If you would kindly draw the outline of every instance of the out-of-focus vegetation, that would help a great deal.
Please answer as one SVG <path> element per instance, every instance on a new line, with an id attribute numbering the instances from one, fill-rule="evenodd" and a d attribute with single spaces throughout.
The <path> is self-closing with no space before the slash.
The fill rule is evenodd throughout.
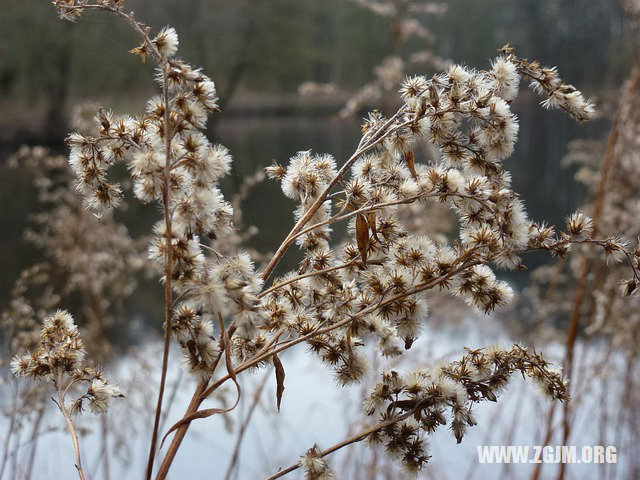
<path id="1" fill-rule="evenodd" d="M 360 86 L 371 77 L 371 69 L 393 49 L 388 21 L 347 0 L 283 0 L 276 2 L 261 0 L 137 0 L 130 3 L 131 8 L 145 13 L 142 20 L 154 25 L 172 23 L 181 33 L 182 55 L 213 73 L 228 114 L 236 107 L 255 111 L 268 108 L 267 95 L 292 94 L 302 81 L 331 82 L 348 89 Z M 81 99 L 102 100 L 116 107 L 135 103 L 139 108 L 147 90 L 153 88 L 148 73 L 131 56 L 124 62 L 115 63 L 131 45 L 131 33 L 115 19 L 92 15 L 79 25 L 56 22 L 48 1 L 25 0 L 18 2 L 4 1 L 0 18 L 0 123 L 0 142 L 15 145 L 29 139 L 57 143 L 67 130 L 66 120 L 69 106 Z M 622 11 L 615 0 L 525 0 L 517 2 L 506 0 L 450 0 L 445 15 L 428 18 L 429 26 L 435 37 L 434 52 L 459 62 L 480 66 L 495 53 L 495 48 L 509 42 L 525 55 L 553 64 L 563 64 L 567 77 L 580 81 L 586 91 L 618 86 L 628 70 L 629 44 L 628 29 Z M 233 96 L 239 88 L 245 95 Z"/>

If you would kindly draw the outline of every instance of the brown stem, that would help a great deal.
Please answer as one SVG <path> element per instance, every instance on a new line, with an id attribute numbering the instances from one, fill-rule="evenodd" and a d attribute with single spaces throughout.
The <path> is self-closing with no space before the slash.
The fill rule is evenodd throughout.
<path id="1" fill-rule="evenodd" d="M 80 480 L 85 480 L 84 472 L 83 471 L 81 461 L 79 444 L 75 429 L 69 414 L 64 403 L 64 397 L 59 378 L 55 385 L 58 396 L 58 406 L 66 421 L 69 432 L 72 438 L 76 461 L 75 466 L 77 470 Z"/>
<path id="2" fill-rule="evenodd" d="M 36 454 L 37 447 L 40 434 L 40 428 L 44 414 L 45 410 L 42 406 L 37 410 L 37 415 L 35 420 L 30 438 L 31 446 L 27 462 L 27 467 L 25 475 L 25 480 L 31 480 L 32 474 L 33 466 L 35 462 Z"/>
<path id="3" fill-rule="evenodd" d="M 164 120 L 165 154 L 164 183 L 162 192 L 165 227 L 166 250 L 165 255 L 165 280 L 164 284 L 165 308 L 165 325 L 162 369 L 151 441 L 146 472 L 146 480 L 151 480 L 153 468 L 162 409 L 163 397 L 166 381 L 170 343 L 173 298 L 172 300 L 172 228 L 170 206 L 171 199 L 170 184 L 171 152 L 171 135 L 168 81 L 168 66 L 165 62 L 162 66 L 163 76 L 163 101 L 165 105 Z"/>

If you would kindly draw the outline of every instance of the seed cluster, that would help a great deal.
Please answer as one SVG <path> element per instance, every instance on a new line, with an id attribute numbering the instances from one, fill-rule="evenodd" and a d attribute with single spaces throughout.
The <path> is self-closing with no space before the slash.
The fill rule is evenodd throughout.
<path id="1" fill-rule="evenodd" d="M 393 370 L 382 374 L 382 381 L 375 385 L 365 403 L 365 410 L 370 415 L 378 414 L 381 424 L 389 424 L 367 437 L 370 443 L 384 445 L 386 452 L 399 459 L 408 475 L 416 475 L 428 460 L 426 434 L 432 433 L 440 426 L 449 424 L 456 441 L 460 443 L 468 427 L 477 425 L 472 409 L 473 405 L 481 401 L 495 402 L 515 372 L 525 375 L 549 398 L 564 401 L 570 399 L 561 373 L 548 367 L 549 363 L 534 351 L 528 351 L 516 345 L 509 350 L 496 347 L 483 350 L 470 350 L 458 361 L 415 370 L 403 375 Z"/>
<path id="2" fill-rule="evenodd" d="M 15 357 L 10 366 L 13 373 L 17 376 L 27 377 L 36 380 L 44 380 L 52 382 L 59 390 L 64 388 L 65 394 L 72 385 L 82 382 L 89 383 L 86 393 L 72 400 L 68 409 L 73 413 L 80 413 L 83 408 L 83 401 L 87 401 L 92 412 L 97 413 L 107 412 L 111 399 L 123 396 L 118 387 L 108 383 L 103 373 L 93 367 L 89 367 L 84 364 L 85 348 L 72 317 L 68 312 L 59 310 L 44 320 L 38 344 L 33 351 Z"/>

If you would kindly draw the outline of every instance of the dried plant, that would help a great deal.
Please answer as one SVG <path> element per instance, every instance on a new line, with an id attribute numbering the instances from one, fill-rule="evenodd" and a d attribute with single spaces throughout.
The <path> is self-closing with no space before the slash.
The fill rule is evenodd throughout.
<path id="1" fill-rule="evenodd" d="M 98 219 L 83 207 L 82 200 L 74 191 L 74 178 L 66 157 L 54 154 L 44 147 L 22 147 L 3 168 L 18 171 L 28 178 L 35 190 L 40 212 L 32 215 L 24 236 L 25 240 L 36 247 L 40 257 L 37 262 L 22 271 L 12 290 L 10 304 L 0 315 L 0 323 L 3 333 L 3 354 L 8 363 L 12 357 L 26 350 L 33 351 L 39 342 L 41 322 L 51 312 L 65 305 L 76 305 L 81 321 L 83 338 L 92 346 L 90 356 L 92 363 L 104 364 L 113 360 L 114 349 L 108 332 L 126 327 L 122 313 L 123 302 L 132 295 L 137 285 L 136 274 L 146 262 L 141 254 L 140 242 L 134 241 L 124 227 L 115 222 L 111 214 Z M 18 385 L 13 381 L 12 385 L 15 396 L 5 407 L 5 415 L 10 419 L 8 432 L 5 441 L 5 453 L 0 471 L 4 471 L 10 457 L 15 459 L 21 447 L 19 440 L 21 431 L 32 428 L 29 458 L 27 472 L 31 471 L 42 423 L 45 403 L 47 396 L 42 384 Z"/>
<path id="2" fill-rule="evenodd" d="M 42 254 L 43 260 L 33 265 L 23 272 L 14 289 L 14 310 L 20 303 L 28 303 L 21 309 L 28 315 L 42 320 L 46 313 L 69 302 L 76 297 L 80 297 L 85 330 L 84 335 L 88 342 L 106 350 L 92 353 L 92 357 L 101 362 L 109 358 L 109 345 L 105 330 L 121 321 L 118 316 L 121 305 L 134 291 L 137 285 L 136 274 L 146 265 L 140 242 L 133 240 L 125 227 L 114 220 L 110 214 L 98 219 L 83 207 L 82 200 L 74 191 L 75 176 L 69 167 L 68 159 L 41 147 L 24 147 L 9 159 L 7 168 L 20 170 L 28 176 L 36 190 L 38 202 L 42 211 L 31 216 L 29 226 L 24 233 L 25 240 L 35 246 Z M 9 326 L 14 315 L 5 315 Z M 15 345 L 9 351 L 16 352 Z"/>
<path id="3" fill-rule="evenodd" d="M 300 151 L 285 166 L 275 163 L 266 169 L 267 176 L 280 182 L 284 194 L 296 202 L 295 226 L 259 273 L 233 235 L 233 206 L 224 199 L 217 182 L 231 169 L 231 155 L 225 147 L 212 144 L 203 133 L 208 115 L 218 111 L 215 85 L 202 71 L 177 58 L 178 35 L 170 26 L 156 33 L 124 9 L 124 0 L 55 0 L 60 16 L 74 20 L 87 10 L 104 10 L 125 19 L 142 41 L 131 53 L 154 62 L 161 94 L 149 100 L 145 114 L 136 118 L 99 109 L 93 134 L 73 133 L 67 139 L 77 188 L 89 210 L 102 217 L 122 203 L 123 189 L 109 178 L 109 168 L 123 163 L 132 177 L 134 195 L 142 202 L 160 204 L 164 219 L 156 224 L 148 255 L 162 273 L 165 296 L 165 334 L 161 376 L 146 477 L 151 479 L 157 450 L 171 336 L 180 344 L 186 368 L 199 382 L 185 414 L 164 435 L 174 434 L 155 477 L 164 480 L 191 422 L 236 408 L 200 408 L 203 402 L 227 383 L 235 384 L 238 401 L 242 393 L 237 377 L 242 372 L 270 364 L 274 366 L 278 404 L 284 392 L 285 367 L 278 354 L 303 342 L 326 364 L 331 366 L 340 385 L 357 382 L 367 370 L 365 345 L 376 345 L 383 358 L 401 355 L 418 337 L 429 311 L 428 291 L 448 292 L 465 300 L 471 307 L 487 313 L 510 302 L 512 291 L 507 283 L 497 278 L 490 264 L 505 269 L 521 268 L 521 254 L 541 249 L 564 258 L 575 244 L 597 246 L 611 259 L 628 258 L 634 278 L 640 249 L 631 250 L 619 237 L 594 238 L 589 217 L 577 211 L 562 232 L 530 220 L 501 162 L 512 153 L 519 126 L 510 106 L 524 77 L 544 98 L 543 107 L 562 109 L 581 123 L 593 116 L 593 106 L 576 89 L 561 80 L 555 70 L 517 57 L 511 48 L 503 47 L 489 70 L 470 70 L 457 64 L 430 78 L 415 75 L 404 80 L 400 88 L 401 107 L 389 118 L 375 111 L 364 121 L 362 137 L 354 153 L 340 167 L 331 155 Z M 268 478 L 277 478 L 302 466 L 308 479 L 334 478 L 324 456 L 358 441 L 381 442 L 402 464 L 408 475 L 417 473 L 428 459 L 426 436 L 447 421 L 446 410 L 451 410 L 451 427 L 458 442 L 474 421 L 470 406 L 482 400 L 494 400 L 516 370 L 529 377 L 551 399 L 568 401 L 565 379 L 536 352 L 516 346 L 511 349 L 468 350 L 463 359 L 402 376 L 395 372 L 382 373 L 382 381 L 374 387 L 364 408 L 381 419 L 365 430 L 323 451 L 314 447 L 295 464 Z M 422 205 L 435 202 L 449 206 L 459 219 L 457 240 L 440 242 L 408 230 L 398 212 L 402 205 Z M 83 350 L 67 314 L 58 313 L 45 322 L 45 330 L 64 326 L 64 333 L 36 351 Z M 296 243 L 304 255 L 297 271 L 284 273 L 267 283 L 290 246 Z M 416 162 L 412 149 L 422 140 L 434 144 L 441 157 L 427 164 Z M 332 237 L 332 224 L 348 222 L 347 239 Z M 60 370 L 62 376 L 78 371 L 80 356 Z M 30 363 L 22 356 L 14 368 L 21 373 L 30 372 Z M 101 380 L 97 373 L 87 369 L 89 379 Z M 226 374 L 216 371 L 223 357 Z"/>
<path id="4" fill-rule="evenodd" d="M 57 404 L 66 421 L 68 429 L 73 441 L 76 460 L 76 467 L 80 480 L 85 478 L 81 461 L 79 441 L 70 415 L 81 413 L 86 400 L 93 414 L 107 412 L 111 399 L 124 396 L 116 385 L 108 383 L 102 372 L 84 364 L 85 348 L 72 317 L 68 312 L 60 310 L 45 319 L 37 346 L 33 351 L 15 357 L 11 364 L 11 369 L 16 376 L 51 382 L 57 394 Z M 67 395 L 79 387 L 83 393 L 67 403 Z M 86 391 L 82 385 L 87 385 Z"/>

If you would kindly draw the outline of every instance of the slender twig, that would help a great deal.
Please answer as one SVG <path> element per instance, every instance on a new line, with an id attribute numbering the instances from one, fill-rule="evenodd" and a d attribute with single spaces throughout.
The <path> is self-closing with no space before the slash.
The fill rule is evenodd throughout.
<path id="1" fill-rule="evenodd" d="M 31 480 L 32 471 L 35 461 L 36 453 L 38 442 L 40 435 L 40 428 L 44 415 L 45 409 L 43 405 L 38 409 L 36 418 L 34 422 L 30 439 L 31 446 L 30 447 L 25 476 L 25 480 Z"/>
<path id="2" fill-rule="evenodd" d="M 57 404 L 66 421 L 68 430 L 71 436 L 73 444 L 76 462 L 75 464 L 80 480 L 85 480 L 85 476 L 82 468 L 80 450 L 77 435 L 70 416 L 65 404 L 65 400 L 62 388 L 60 384 L 61 378 L 61 374 L 55 383 L 55 387 L 57 392 L 58 398 Z"/>
<path id="3" fill-rule="evenodd" d="M 170 211 L 171 194 L 170 189 L 171 145 L 170 108 L 168 81 L 168 66 L 165 62 L 162 66 L 163 80 L 163 101 L 165 105 L 164 118 L 165 154 L 164 183 L 162 192 L 165 227 L 166 250 L 165 255 L 165 287 L 164 291 L 165 297 L 165 325 L 162 369 L 153 429 L 145 479 L 150 480 L 152 474 L 162 409 L 163 397 L 166 381 L 170 343 L 173 298 L 172 300 L 172 227 Z"/>
<path id="4" fill-rule="evenodd" d="M 14 395 L 12 401 L 12 406 L 11 419 L 9 423 L 7 428 L 7 432 L 6 436 L 4 440 L 4 444 L 2 462 L 0 466 L 0 480 L 3 478 L 4 472 L 8 463 L 10 452 L 11 438 L 15 430 L 17 420 L 18 412 L 18 399 L 20 391 L 18 385 L 14 390 Z"/>
<path id="5" fill-rule="evenodd" d="M 419 401 L 414 408 L 383 422 L 377 424 L 330 447 L 318 453 L 318 458 L 322 458 L 340 449 L 357 442 L 364 440 L 367 436 L 384 429 L 390 425 L 401 421 L 411 416 L 417 411 L 423 407 L 423 403 Z M 265 480 L 274 480 L 294 471 L 301 467 L 301 462 L 298 462 L 266 478 Z"/>
<path id="6" fill-rule="evenodd" d="M 147 32 L 142 24 L 136 20 L 133 12 L 125 13 L 120 7 L 107 4 L 82 4 L 84 5 L 72 6 L 64 6 L 63 8 L 69 12 L 87 10 L 91 9 L 98 10 L 104 10 L 116 14 L 125 20 L 141 37 L 148 48 L 150 49 L 151 53 L 158 63 L 162 62 L 162 57 L 156 46 L 149 37 Z"/>
<path id="7" fill-rule="evenodd" d="M 383 209 L 387 207 L 413 203 L 418 200 L 431 197 L 439 197 L 446 196 L 455 197 L 472 200 L 481 204 L 490 210 L 493 208 L 488 205 L 486 201 L 475 197 L 458 192 L 441 192 L 436 190 L 423 192 L 414 196 L 399 200 L 370 205 L 365 205 L 356 210 L 347 213 L 335 215 L 327 220 L 317 223 L 303 229 L 294 235 L 291 235 L 290 239 L 293 240 L 320 227 L 335 223 L 355 216 L 360 214 Z"/>
<path id="8" fill-rule="evenodd" d="M 320 270 L 316 270 L 300 275 L 290 278 L 285 281 L 280 282 L 265 290 L 258 295 L 258 298 L 261 298 L 269 294 L 278 289 L 290 284 L 313 276 L 322 275 L 330 272 L 357 265 L 359 262 L 353 261 Z"/>

